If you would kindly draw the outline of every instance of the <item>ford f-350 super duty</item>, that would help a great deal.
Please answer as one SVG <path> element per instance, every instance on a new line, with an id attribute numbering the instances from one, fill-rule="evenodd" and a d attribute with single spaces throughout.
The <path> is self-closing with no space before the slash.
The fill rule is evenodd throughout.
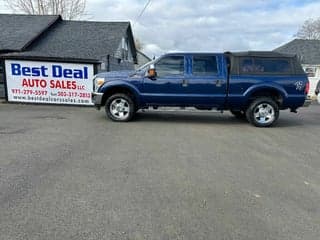
<path id="1" fill-rule="evenodd" d="M 267 127 L 273 125 L 278 119 L 280 110 L 290 109 L 294 113 L 298 108 L 309 105 L 310 101 L 307 97 L 309 82 L 307 77 L 296 57 L 291 55 L 286 55 L 273 52 L 240 52 L 234 53 L 228 52 L 226 53 L 170 53 L 148 63 L 135 71 L 102 72 L 96 75 L 93 80 L 94 86 L 92 97 L 95 106 L 99 109 L 104 106 L 108 117 L 114 121 L 119 121 L 123 122 L 131 120 L 139 109 L 144 109 L 150 107 L 156 108 L 160 106 L 193 107 L 202 110 L 216 109 L 221 111 L 230 110 L 232 114 L 239 118 L 245 118 L 252 124 L 258 127 Z"/>

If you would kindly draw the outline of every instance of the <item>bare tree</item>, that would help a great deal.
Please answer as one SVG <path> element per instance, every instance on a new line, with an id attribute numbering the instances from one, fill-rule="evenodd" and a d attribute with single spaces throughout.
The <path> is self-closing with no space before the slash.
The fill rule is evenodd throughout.
<path id="1" fill-rule="evenodd" d="M 316 19 L 310 19 L 306 20 L 300 28 L 295 36 L 302 39 L 313 39 L 320 40 L 320 18 Z"/>
<path id="2" fill-rule="evenodd" d="M 43 15 L 47 14 L 50 15 L 62 15 L 63 18 L 69 20 L 74 19 L 78 19 L 85 14 L 86 0 L 4 0 L 7 4 L 7 6 L 15 12 L 20 12 L 28 14 Z"/>

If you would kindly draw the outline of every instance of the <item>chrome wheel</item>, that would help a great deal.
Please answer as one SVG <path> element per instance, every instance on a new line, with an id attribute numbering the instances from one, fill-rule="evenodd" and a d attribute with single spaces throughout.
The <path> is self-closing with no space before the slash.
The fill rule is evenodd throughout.
<path id="1" fill-rule="evenodd" d="M 129 117 L 130 111 L 130 106 L 129 102 L 126 99 L 122 98 L 115 98 L 111 103 L 109 108 L 110 112 L 114 118 L 121 120 L 127 119 Z"/>
<path id="2" fill-rule="evenodd" d="M 260 103 L 254 110 L 254 117 L 257 122 L 261 124 L 268 124 L 274 121 L 275 119 L 275 110 L 272 105 L 271 105 L 267 103 Z"/>

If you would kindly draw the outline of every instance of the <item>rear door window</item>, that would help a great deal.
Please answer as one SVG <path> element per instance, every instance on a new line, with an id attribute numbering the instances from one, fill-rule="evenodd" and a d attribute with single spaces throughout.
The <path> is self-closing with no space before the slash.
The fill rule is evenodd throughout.
<path id="1" fill-rule="evenodd" d="M 207 56 L 194 56 L 193 59 L 193 75 L 198 76 L 206 76 L 215 75 L 218 73 L 217 62 L 216 56 L 209 56 L 205 55 Z"/>

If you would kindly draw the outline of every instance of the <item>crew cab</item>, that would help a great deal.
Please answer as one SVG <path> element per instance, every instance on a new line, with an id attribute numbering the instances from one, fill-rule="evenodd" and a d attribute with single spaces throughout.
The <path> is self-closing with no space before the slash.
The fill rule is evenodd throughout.
<path id="1" fill-rule="evenodd" d="M 273 52 L 255 52 L 222 53 L 170 53 L 146 64 L 135 71 L 103 72 L 96 75 L 93 80 L 94 90 L 92 97 L 93 102 L 99 110 L 103 105 L 110 120 L 123 122 L 131 120 L 139 109 L 143 109 L 151 107 L 156 108 L 160 106 L 193 107 L 202 110 L 216 109 L 221 111 L 228 110 L 238 118 L 245 118 L 253 125 L 259 127 L 267 127 L 273 125 L 279 117 L 279 110 L 289 109 L 295 113 L 298 108 L 311 103 L 307 98 L 309 82 L 307 77 L 296 57 Z"/>

